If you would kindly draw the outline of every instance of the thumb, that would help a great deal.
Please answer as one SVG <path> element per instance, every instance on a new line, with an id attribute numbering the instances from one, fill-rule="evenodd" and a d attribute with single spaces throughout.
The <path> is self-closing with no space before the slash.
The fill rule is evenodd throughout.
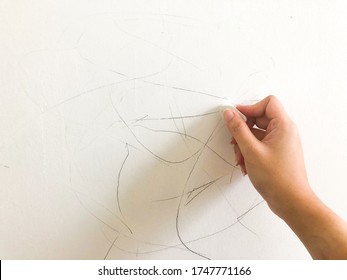
<path id="1" fill-rule="evenodd" d="M 256 137 L 253 134 L 249 128 L 244 120 L 236 113 L 229 109 L 224 111 L 224 118 L 229 131 L 236 141 L 242 154 L 246 159 L 259 149 L 260 143 Z"/>

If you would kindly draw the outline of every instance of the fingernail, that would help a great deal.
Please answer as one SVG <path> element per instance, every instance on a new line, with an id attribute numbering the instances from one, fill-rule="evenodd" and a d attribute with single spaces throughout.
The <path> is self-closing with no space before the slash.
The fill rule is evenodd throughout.
<path id="1" fill-rule="evenodd" d="M 234 116 L 234 112 L 232 110 L 228 109 L 227 108 L 224 112 L 224 118 L 225 122 L 229 122 Z"/>

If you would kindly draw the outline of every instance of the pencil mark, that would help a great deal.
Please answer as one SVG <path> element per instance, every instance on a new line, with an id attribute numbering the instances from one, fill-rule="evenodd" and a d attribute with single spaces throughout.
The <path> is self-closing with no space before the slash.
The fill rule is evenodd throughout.
<path id="1" fill-rule="evenodd" d="M 208 188 L 214 184 L 214 182 L 210 182 L 206 184 L 205 185 L 202 189 L 201 189 L 191 198 L 186 202 L 184 206 L 186 206 L 190 203 L 198 196 Z M 192 191 L 191 194 L 193 193 Z"/>
<path id="2" fill-rule="evenodd" d="M 183 241 L 179 228 L 179 221 L 180 211 L 182 203 L 182 200 L 183 196 L 181 196 L 177 210 L 176 217 L 176 233 L 183 246 L 186 248 L 191 252 L 205 259 L 210 259 L 206 256 L 205 256 L 202 254 L 189 248 L 187 244 Z M 203 151 L 207 144 L 210 140 L 212 136 L 217 128 L 220 122 L 221 121 L 219 121 L 213 130 L 204 144 L 204 147 L 200 150 L 198 155 L 190 171 L 186 180 L 185 186 L 183 190 L 182 194 L 184 193 L 195 167 L 198 162 Z"/>
<path id="3" fill-rule="evenodd" d="M 113 22 L 117 28 L 127 35 L 153 46 L 158 49 L 171 56 L 185 63 L 190 65 L 199 70 L 201 70 L 199 67 L 187 60 L 171 52 L 152 42 L 139 36 L 132 34 L 121 27 L 115 19 Z"/>
<path id="4" fill-rule="evenodd" d="M 112 230 L 118 233 L 124 234 L 109 224 L 107 223 L 97 216 L 91 211 L 89 209 L 82 201 L 79 196 L 80 195 L 87 197 L 87 198 L 100 207 L 104 209 L 120 222 L 130 233 L 130 234 L 134 234 L 133 233 L 126 223 L 119 217 L 109 209 L 102 204 L 91 198 L 82 193 L 75 190 L 72 190 L 80 204 L 83 208 L 87 210 L 89 214 L 90 214 L 95 218 Z"/>
<path id="5" fill-rule="evenodd" d="M 243 223 L 241 222 L 245 215 L 251 211 L 253 209 L 260 204 L 266 200 L 261 200 L 257 205 L 255 204 L 259 196 L 258 194 L 252 203 L 248 211 L 247 211 L 243 214 L 242 215 L 237 217 L 238 222 L 246 229 L 250 232 L 258 237 L 258 235 L 252 230 Z"/>
<path id="6" fill-rule="evenodd" d="M 88 58 L 79 53 L 80 57 L 87 62 L 95 66 L 103 69 L 110 72 L 114 73 L 118 75 L 126 78 L 125 82 L 126 81 L 138 81 L 136 80 L 142 81 L 142 79 L 153 77 L 164 72 L 169 69 L 172 63 L 172 59 L 162 68 L 154 72 L 139 76 L 132 76 L 116 70 L 112 68 L 106 67 L 102 65 L 98 64 L 94 62 Z"/>
<path id="7" fill-rule="evenodd" d="M 225 200 L 232 211 L 238 216 L 239 216 L 239 212 L 233 207 L 229 200 L 224 193 L 220 188 L 218 185 L 218 188 L 222 195 Z M 234 167 L 233 172 L 235 169 Z"/>
<path id="8" fill-rule="evenodd" d="M 176 249 L 186 251 L 190 251 L 183 247 L 181 247 L 182 243 L 178 243 L 173 245 L 167 245 L 150 242 L 142 240 L 138 240 L 136 241 L 141 242 L 146 245 L 157 246 L 162 248 L 138 252 L 139 255 L 142 255 L 154 253 L 166 250 L 172 249 Z M 231 228 L 240 222 L 237 219 L 236 221 L 225 227 L 217 231 L 210 234 L 204 235 L 197 238 L 185 241 L 185 244 L 189 244 L 203 240 L 214 236 L 215 235 L 219 234 Z M 264 201 L 261 201 L 261 202 L 255 205 L 249 209 L 239 216 L 240 217 L 244 216 L 255 209 L 257 207 Z M 121 251 L 132 254 L 136 254 L 136 251 L 127 250 L 118 246 L 115 245 L 113 246 Z M 103 234 L 107 240 L 111 243 L 112 243 L 112 239 L 111 241 L 103 232 Z M 133 238 L 129 237 L 129 238 L 134 240 Z"/>
<path id="9" fill-rule="evenodd" d="M 221 229 L 210 234 L 205 235 L 201 237 L 192 240 L 189 242 L 195 242 L 199 241 L 203 239 L 209 238 L 213 236 L 221 233 L 229 229 L 235 225 L 239 222 L 238 219 L 246 215 L 252 211 L 257 207 L 263 203 L 265 201 L 263 200 L 255 205 L 239 216 L 235 222 Z"/>
<path id="10" fill-rule="evenodd" d="M 177 124 L 175 119 L 174 119 L 171 106 L 169 106 L 169 109 L 172 120 L 175 127 L 178 133 L 179 132 L 180 134 L 180 130 Z"/>
<path id="11" fill-rule="evenodd" d="M 143 241 L 143 244 L 147 245 L 161 247 L 157 249 L 155 249 L 144 251 L 137 251 L 133 250 L 125 249 L 116 244 L 115 244 L 112 246 L 120 251 L 131 254 L 136 255 L 136 253 L 139 255 L 143 255 L 150 254 L 167 250 L 174 249 L 182 251 L 188 251 L 187 249 L 179 247 L 181 246 L 181 244 L 171 245 L 173 246 L 167 245 L 166 245 L 151 243 Z M 106 237 L 106 238 L 111 244 L 113 241 Z M 138 240 L 133 240 L 136 241 L 141 242 Z"/>
<path id="12" fill-rule="evenodd" d="M 180 132 L 168 130 L 156 129 L 152 129 L 148 127 L 141 125 L 135 125 L 141 127 L 148 130 L 155 132 L 161 132 L 177 134 L 183 134 Z M 213 153 L 226 163 L 232 167 L 236 168 L 237 166 L 231 163 L 224 158 L 213 149 L 207 144 L 206 147 Z M 186 137 L 194 140 L 204 145 L 205 143 L 199 139 L 195 137 L 188 134 L 187 133 Z"/>
<path id="13" fill-rule="evenodd" d="M 146 146 L 141 142 L 129 125 L 124 119 L 119 112 L 113 102 L 111 94 L 109 94 L 109 97 L 111 101 L 112 106 L 115 112 L 119 118 L 130 132 L 138 143 L 146 150 L 157 159 L 161 161 L 165 162 L 169 164 L 179 164 L 187 161 L 199 153 L 199 150 L 186 158 L 182 160 L 174 161 L 168 160 L 156 154 L 152 151 Z"/>
<path id="14" fill-rule="evenodd" d="M 123 161 L 119 170 L 117 181 L 117 185 L 116 192 L 117 201 L 118 209 L 122 216 L 124 216 L 123 215 L 119 198 L 119 194 L 120 184 L 121 173 L 126 162 L 129 156 L 129 148 L 127 143 L 126 146 L 127 153 Z"/>
<path id="15" fill-rule="evenodd" d="M 148 114 L 144 116 L 135 120 L 133 123 L 135 123 L 143 120 L 147 118 L 148 116 Z"/>
<path id="16" fill-rule="evenodd" d="M 207 183 L 201 185 L 181 195 L 179 195 L 167 198 L 155 200 L 152 202 L 160 202 L 172 200 L 179 198 L 183 196 L 188 195 L 192 193 L 197 190 L 201 190 L 199 189 L 204 188 L 207 186 L 209 186 L 220 180 L 220 179 L 224 177 L 225 176 L 221 176 Z"/>
<path id="17" fill-rule="evenodd" d="M 187 132 L 184 120 L 180 109 L 178 105 L 176 100 L 175 95 L 172 94 L 172 95 L 174 99 L 175 104 L 178 111 L 181 123 L 182 126 L 184 131 L 185 137 L 183 137 L 186 138 L 186 136 Z M 170 113 L 171 111 L 171 106 L 170 108 Z M 173 119 L 174 123 L 176 123 L 175 120 L 174 121 Z M 186 143 L 185 139 L 184 140 L 185 144 Z M 171 115 L 173 118 L 172 112 Z"/>
<path id="18" fill-rule="evenodd" d="M 182 140 L 185 145 L 188 151 L 189 150 L 191 152 L 187 143 L 187 141 L 186 137 L 183 136 L 176 122 L 176 119 L 174 119 L 171 106 L 169 106 L 170 112 L 170 114 L 172 118 L 173 123 Z M 186 135 L 186 131 L 185 127 L 184 122 L 181 118 L 181 120 L 183 126 L 184 132 Z"/>
<path id="19" fill-rule="evenodd" d="M 167 88 L 176 90 L 190 93 L 195 94 L 202 95 L 218 99 L 227 100 L 229 100 L 225 97 L 218 96 L 210 93 L 195 90 L 183 88 L 181 87 L 166 85 L 161 83 L 153 82 L 147 80 L 141 79 L 142 82 L 157 86 Z"/>
<path id="20" fill-rule="evenodd" d="M 133 81 L 139 81 L 144 82 L 143 79 L 144 79 L 155 76 L 167 70 L 170 66 L 172 62 L 171 60 L 164 68 L 157 71 L 153 73 L 151 73 L 137 77 L 132 77 L 121 72 L 117 71 L 113 69 L 103 67 L 95 63 L 89 59 L 79 54 L 81 58 L 82 59 L 90 63 L 95 66 L 101 67 L 108 71 L 109 71 L 118 75 L 125 78 L 124 80 L 117 81 L 98 86 L 90 89 L 85 90 L 79 93 L 61 101 L 47 108 L 41 113 L 45 113 L 58 107 L 65 104 L 70 102 L 83 96 L 94 92 L 97 92 L 103 89 L 106 89 L 119 84 L 128 82 Z"/>
<path id="21" fill-rule="evenodd" d="M 118 123 L 122 122 L 120 120 L 116 120 L 114 121 L 107 127 L 105 129 L 102 133 L 98 134 L 93 138 L 85 145 L 81 147 L 80 146 L 80 151 L 84 151 L 85 150 L 91 146 L 93 144 L 100 138 L 104 135 L 102 134 L 105 133 L 110 129 L 117 123 Z M 126 144 L 125 141 L 124 144 Z"/>
<path id="22" fill-rule="evenodd" d="M 247 230 L 253 234 L 258 237 L 258 235 L 252 230 L 243 223 L 242 224 L 242 219 L 238 219 L 238 223 L 240 224 Z"/>
<path id="23" fill-rule="evenodd" d="M 67 103 L 79 98 L 87 94 L 94 92 L 96 92 L 102 89 L 105 89 L 120 83 L 125 82 L 124 80 L 122 81 L 114 82 L 106 84 L 96 87 L 83 91 L 62 101 L 55 104 L 47 109 L 45 112 L 56 108 Z"/>
<path id="24" fill-rule="evenodd" d="M 217 91 L 194 85 L 186 87 L 178 82 L 180 76 L 175 77 L 178 72 L 188 67 L 199 69 L 200 62 L 196 65 L 188 58 L 177 56 L 181 53 L 174 48 L 179 41 L 174 41 L 186 22 L 196 28 L 200 22 L 206 29 L 211 22 L 170 14 L 169 8 L 166 14 L 160 14 L 159 31 L 169 39 L 167 44 L 157 43 L 156 32 L 148 32 L 152 38 L 130 33 L 132 29 L 145 30 L 147 26 L 140 26 L 150 13 L 141 12 L 135 17 L 121 14 L 122 19 L 114 19 L 114 14 L 95 14 L 103 21 L 100 26 L 95 24 L 95 16 L 73 19 L 79 25 L 66 35 L 67 44 L 77 45 L 73 54 L 59 61 L 47 59 L 45 63 L 34 69 L 38 74 L 49 65 L 54 69 L 47 76 L 47 84 L 53 86 L 62 81 L 61 76 L 57 75 L 58 79 L 49 80 L 59 68 L 65 69 L 68 58 L 73 58 L 71 65 L 78 71 L 78 60 L 89 69 L 81 74 L 81 80 L 76 81 L 71 88 L 80 88 L 51 103 L 52 94 L 40 94 L 34 98 L 24 89 L 27 96 L 40 110 L 42 114 L 62 106 L 61 110 L 51 111 L 52 116 L 57 114 L 65 125 L 65 133 L 66 155 L 62 155 L 61 162 L 69 164 L 63 171 L 66 176 L 66 180 L 81 207 L 85 210 L 89 221 L 95 221 L 109 243 L 105 242 L 105 250 L 100 257 L 107 259 L 116 256 L 119 250 L 137 256 L 168 250 L 194 254 L 202 258 L 208 259 L 209 253 L 203 253 L 209 238 L 233 227 L 241 231 L 247 230 L 255 234 L 248 226 L 246 215 L 261 204 L 254 202 L 232 216 L 232 220 L 223 225 L 220 221 L 225 215 L 216 216 L 214 221 L 204 220 L 205 224 L 212 224 L 206 231 L 191 231 L 194 235 L 186 235 L 183 219 L 189 210 L 194 215 L 200 215 L 196 211 L 202 206 L 208 208 L 208 200 L 206 205 L 197 205 L 211 192 L 220 191 L 231 208 L 233 204 L 222 191 L 222 185 L 232 181 L 236 167 L 220 150 L 219 131 L 218 124 L 212 132 L 218 111 L 187 115 L 186 110 L 192 109 L 195 104 L 178 104 L 178 96 L 185 102 L 190 98 L 209 100 L 216 102 L 229 100 Z M 113 64 L 100 58 L 103 54 L 84 56 L 81 48 L 86 47 L 89 52 L 88 43 L 92 43 L 94 31 L 103 28 L 105 32 L 96 38 L 112 37 L 107 43 L 120 43 L 113 33 L 115 25 L 118 34 L 137 45 L 124 45 L 125 53 L 129 55 L 129 60 L 114 52 Z M 160 67 L 143 72 L 131 72 L 135 69 L 127 62 L 132 61 L 139 64 L 137 60 L 143 54 L 147 55 L 147 50 L 152 51 L 156 62 L 164 62 Z M 105 114 L 82 127 L 67 127 L 67 123 L 76 124 L 70 117 L 87 122 L 94 114 L 83 119 L 89 110 L 97 109 L 105 97 L 109 111 L 104 110 Z M 209 56 L 205 66 L 214 66 L 203 73 L 213 81 L 217 69 L 222 77 L 221 65 L 214 65 L 220 61 L 211 61 Z M 104 163 L 109 165 L 100 172 L 97 168 L 104 155 L 116 146 L 124 149 L 120 155 L 113 153 Z M 151 108 L 140 115 L 132 114 L 128 107 L 132 98 L 139 98 L 140 110 Z M 161 142 L 160 138 L 169 139 L 170 156 L 154 145 Z M 157 100 L 151 96 L 152 91 L 169 104 L 156 112 Z M 93 196 L 93 192 L 107 189 L 98 187 L 104 183 L 112 195 Z M 162 225 L 167 226 L 175 236 L 174 241 L 161 230 Z M 241 85 L 250 78 L 254 78 L 263 71 L 252 72 Z M 63 34 L 71 30 L 64 30 L 56 42 L 63 44 Z M 178 39 L 186 38 L 186 30 L 182 30 Z M 89 196 L 71 188 L 74 184 Z M 136 71 L 146 70 L 147 65 L 141 65 Z M 138 189 L 143 196 L 131 196 Z M 125 217 L 132 222 L 131 229 L 126 222 Z M 166 109 L 165 115 L 157 114 L 162 109 Z M 132 178 L 128 178 L 137 170 L 141 170 Z M 11 168 L 4 164 L 0 164 L 0 168 Z M 165 62 L 159 60 L 163 52 Z M 141 217 L 147 218 L 147 209 L 149 214 L 148 222 Z M 109 31 L 104 23 L 111 24 Z M 93 24 L 90 35 L 87 29 Z M 133 50 L 134 58 L 129 51 L 128 47 Z M 122 24 L 130 20 L 130 26 Z M 153 195 L 160 200 L 152 201 Z M 196 243 L 203 239 L 205 244 Z M 86 24 L 84 20 L 94 19 Z M 97 103 L 94 108 L 90 101 Z M 161 74 L 170 68 L 166 75 Z M 95 173 L 84 176 L 86 172 Z M 74 72 L 69 79 L 75 78 Z M 112 118 L 110 125 L 107 118 Z M 104 232 L 113 233 L 106 236 Z M 104 46 L 111 49 L 115 46 Z M 135 215 L 141 211 L 143 215 Z M 97 159 L 92 158 L 97 153 Z M 215 245 L 210 243 L 206 247 Z M 194 69 L 194 74 L 199 72 Z M 157 204 L 151 202 L 162 202 Z"/>
<path id="25" fill-rule="evenodd" d="M 225 176 L 218 177 L 196 187 L 189 191 L 185 190 L 192 179 L 192 175 L 204 151 L 208 150 L 210 151 L 232 167 L 232 173 L 236 166 L 230 163 L 215 151 L 210 145 L 211 140 L 215 137 L 216 132 L 220 130 L 220 119 L 206 141 L 204 141 L 187 133 L 185 128 L 183 132 L 179 128 L 176 120 L 199 118 L 219 113 L 219 111 L 208 112 L 203 114 L 189 115 L 183 116 L 179 111 L 179 115 L 173 116 L 172 109 L 169 105 L 170 113 L 171 117 L 150 118 L 148 114 L 140 118 L 131 121 L 134 125 L 129 124 L 130 120 L 126 120 L 120 113 L 112 98 L 111 92 L 109 87 L 109 96 L 113 110 L 116 114 L 118 118 L 117 122 L 122 123 L 126 129 L 130 132 L 138 144 L 148 152 L 163 163 L 182 163 L 190 159 L 194 158 L 194 162 L 192 167 L 187 175 L 186 181 L 181 195 L 174 197 L 165 198 L 157 201 L 167 201 L 175 199 L 180 199 L 176 214 L 176 233 L 180 243 L 173 245 L 167 245 L 151 243 L 144 240 L 140 241 L 129 236 L 120 231 L 116 227 L 109 225 L 101 219 L 96 216 L 95 217 L 109 228 L 118 233 L 118 236 L 122 235 L 135 241 L 136 240 L 145 244 L 162 247 L 154 250 L 148 250 L 139 252 L 139 246 L 134 253 L 116 245 L 114 240 L 105 257 L 106 259 L 113 247 L 117 248 L 122 251 L 135 254 L 136 256 L 148 253 L 171 249 L 178 249 L 188 251 L 204 259 L 209 259 L 209 257 L 189 247 L 192 243 L 212 236 L 221 232 L 220 230 L 207 235 L 200 236 L 196 239 L 184 240 L 181 236 L 179 225 L 181 207 L 187 206 L 202 193 L 210 187 L 214 185 L 218 180 Z M 135 127 L 141 127 L 150 131 L 176 134 L 188 139 L 193 140 L 203 145 L 198 150 L 187 158 L 181 161 L 170 161 L 156 154 L 144 145 L 133 129 Z M 136 149 L 139 148 L 131 145 L 126 141 L 119 141 L 125 144 L 127 152 L 120 167 L 117 180 L 117 200 L 119 213 L 123 216 L 123 212 L 120 202 L 119 192 L 121 185 L 121 178 L 124 167 L 128 162 L 130 153 L 129 148 L 130 146 Z M 173 120 L 177 131 L 154 129 L 149 128 L 138 123 L 149 121 L 163 121 L 166 120 Z M 254 208 L 259 205 L 259 203 L 238 217 L 237 221 L 222 230 L 226 230 L 237 223 L 254 234 L 256 234 L 244 224 L 242 220 L 243 216 L 250 212 Z M 119 222 L 123 222 L 131 234 L 133 233 L 123 220 L 119 218 Z M 187 196 L 187 200 L 183 201 L 184 196 Z M 183 245 L 183 248 L 178 247 Z"/>
<path id="26" fill-rule="evenodd" d="M 0 164 L 0 166 L 2 166 L 4 168 L 11 168 L 9 166 L 4 164 Z"/>
<path id="27" fill-rule="evenodd" d="M 219 113 L 219 111 L 213 111 L 211 112 L 210 112 L 199 114 L 179 116 L 164 117 L 152 118 L 148 118 L 148 115 L 145 116 L 139 119 L 137 119 L 133 122 L 149 121 L 161 121 L 168 120 L 185 119 L 197 118 L 202 117 L 212 115 Z"/>
<path id="28" fill-rule="evenodd" d="M 127 146 L 129 147 L 127 148 L 131 147 L 132 149 L 139 150 L 138 148 L 133 145 L 129 144 L 128 142 L 122 141 L 121 140 L 118 142 L 125 144 Z"/>
<path id="29" fill-rule="evenodd" d="M 255 208 L 264 202 L 266 200 L 263 200 L 259 202 L 253 206 L 241 215 L 236 218 L 239 220 L 243 218 L 243 217 Z"/>
<path id="30" fill-rule="evenodd" d="M 171 249 L 175 249 L 184 251 L 188 251 L 184 248 L 181 248 L 181 244 L 179 243 L 178 243 L 174 245 L 169 245 L 156 243 L 145 241 L 147 240 L 136 239 L 132 236 L 127 236 L 123 235 L 123 237 L 126 237 L 133 241 L 147 245 L 159 247 L 161 248 L 157 249 L 156 249 L 138 252 L 138 254 L 149 254 L 162 251 Z M 136 252 L 135 251 L 127 250 L 118 246 L 115 244 L 112 246 L 123 252 L 129 253 L 132 254 L 136 254 Z M 114 241 L 107 237 L 107 236 L 102 228 L 101 227 L 101 231 L 106 240 L 110 241 L 108 242 L 110 243 L 114 243 L 112 242 Z"/>
<path id="31" fill-rule="evenodd" d="M 184 119 L 180 110 L 178 109 L 180 116 L 181 123 L 184 131 L 184 135 L 186 139 L 187 137 L 187 130 L 186 128 Z M 176 103 L 176 100 L 175 101 Z"/>
<path id="32" fill-rule="evenodd" d="M 104 258 L 104 260 L 106 260 L 110 252 L 118 238 L 118 236 L 117 236 L 112 243 L 107 252 Z"/>
<path id="33" fill-rule="evenodd" d="M 85 206 L 77 194 L 75 190 L 74 193 L 77 199 L 80 204 L 88 213 L 99 221 L 113 231 L 117 233 L 120 233 L 120 231 L 112 226 L 105 222 L 94 214 L 90 209 L 89 211 L 89 208 Z"/>
<path id="34" fill-rule="evenodd" d="M 204 239 L 210 238 L 227 230 L 231 228 L 240 222 L 237 220 L 236 221 L 225 227 L 221 229 L 210 234 L 207 234 L 197 238 L 186 241 L 185 244 L 189 244 L 200 241 Z M 252 207 L 246 211 L 237 218 L 242 217 L 246 215 L 252 211 L 264 202 L 264 200 L 263 200 Z M 164 248 L 158 250 L 164 250 L 176 247 L 180 245 L 181 244 L 177 244 L 177 245 L 170 246 L 169 248 Z"/>
<path id="35" fill-rule="evenodd" d="M 232 169 L 231 175 L 230 173 L 230 178 L 229 183 L 231 184 L 234 173 L 236 166 L 236 164 L 234 169 Z"/>

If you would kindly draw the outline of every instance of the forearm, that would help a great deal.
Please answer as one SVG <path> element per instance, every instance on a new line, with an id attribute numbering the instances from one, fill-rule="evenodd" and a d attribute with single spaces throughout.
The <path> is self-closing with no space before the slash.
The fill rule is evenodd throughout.
<path id="1" fill-rule="evenodd" d="M 254 105 L 236 107 L 247 117 L 247 122 L 231 110 L 225 110 L 224 116 L 227 126 L 233 138 L 232 142 L 234 146 L 235 158 L 244 173 L 248 175 L 253 185 L 267 202 L 272 211 L 284 220 L 298 236 L 314 259 L 347 259 L 347 224 L 320 201 L 310 187 L 307 179 L 301 143 L 297 128 L 286 113 L 277 98 L 273 96 L 269 96 Z"/>
<path id="2" fill-rule="evenodd" d="M 293 201 L 293 207 L 286 213 L 281 216 L 284 220 L 298 236 L 314 259 L 347 259 L 347 226 L 345 222 L 326 206 L 313 194 L 309 197 L 297 198 L 297 201 Z"/>

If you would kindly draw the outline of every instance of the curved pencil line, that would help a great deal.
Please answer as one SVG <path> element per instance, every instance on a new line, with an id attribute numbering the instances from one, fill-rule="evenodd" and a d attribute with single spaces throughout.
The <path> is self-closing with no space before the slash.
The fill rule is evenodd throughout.
<path id="1" fill-rule="evenodd" d="M 145 83 L 157 86 L 171 89 L 180 91 L 189 92 L 189 93 L 202 95 L 214 98 L 224 100 L 229 100 L 225 97 L 222 97 L 212 94 L 200 91 L 189 89 L 184 88 L 175 86 L 171 86 L 160 83 L 152 82 L 147 80 L 141 79 L 139 80 Z"/>
<path id="2" fill-rule="evenodd" d="M 86 61 L 95 66 L 97 66 L 101 68 L 126 78 L 126 79 L 119 81 L 106 84 L 90 89 L 81 92 L 64 100 L 53 105 L 42 112 L 41 114 L 43 114 L 64 104 L 74 100 L 82 96 L 93 92 L 101 89 L 108 88 L 115 85 L 136 80 L 141 81 L 142 83 L 142 79 L 153 77 L 165 71 L 171 66 L 172 62 L 172 60 L 164 67 L 161 69 L 155 72 L 140 76 L 136 77 L 132 77 L 128 75 L 109 68 L 97 64 L 85 57 L 80 54 L 79 54 L 81 58 L 82 59 Z"/>
<path id="3" fill-rule="evenodd" d="M 125 30 L 118 24 L 117 20 L 113 20 L 114 25 L 121 31 L 127 35 L 141 41 L 153 46 L 158 49 L 171 56 L 187 64 L 192 66 L 197 69 L 200 70 L 196 65 L 189 61 L 171 52 L 152 42 L 141 37 L 131 33 Z"/>
<path id="4" fill-rule="evenodd" d="M 170 114 L 172 118 L 171 120 L 172 120 L 175 127 L 177 131 L 177 132 L 181 133 L 181 132 L 176 122 L 176 120 L 173 115 L 171 105 L 169 105 Z M 190 150 L 187 144 L 186 139 L 183 135 L 180 135 L 182 140 L 184 143 L 187 149 L 187 150 L 191 151 Z M 185 124 L 184 126 L 184 122 L 185 121 L 181 120 L 183 125 L 184 132 L 186 133 Z"/>
<path id="5" fill-rule="evenodd" d="M 119 221 L 122 225 L 128 229 L 131 234 L 133 234 L 133 233 L 129 227 L 125 222 L 109 209 L 95 200 L 89 197 L 82 193 L 72 189 L 72 190 L 77 198 L 82 207 L 88 211 L 91 215 L 104 224 L 111 229 L 116 231 L 118 233 L 123 234 L 123 236 L 127 236 L 121 232 L 117 229 L 114 228 L 105 222 L 104 221 L 89 210 L 80 199 L 79 196 L 80 195 L 84 196 L 91 200 L 98 205 L 103 208 L 107 211 Z"/>
<path id="6" fill-rule="evenodd" d="M 172 197 L 156 200 L 152 201 L 155 202 L 159 202 L 171 200 L 178 198 L 180 198 L 180 197 L 185 195 L 190 194 L 195 191 L 199 189 L 203 188 L 207 185 L 210 185 L 214 183 L 224 177 L 226 176 L 221 176 L 209 182 L 194 188 L 194 189 L 191 190 L 181 195 L 179 195 Z"/>
<path id="7" fill-rule="evenodd" d="M 154 129 L 141 125 L 135 125 L 135 127 L 137 126 L 154 132 L 158 132 L 171 133 L 178 134 L 183 135 L 181 134 L 183 133 L 171 130 L 168 130 Z M 229 165 L 235 168 L 237 168 L 237 166 L 233 164 L 232 164 L 225 159 L 219 154 L 214 150 L 207 144 L 206 147 L 217 156 Z M 202 144 L 204 144 L 204 142 L 197 138 L 191 135 L 187 134 L 183 134 L 187 137 L 197 141 L 198 142 Z"/>
<path id="8" fill-rule="evenodd" d="M 182 244 L 183 243 L 179 243 L 175 245 L 169 245 L 139 240 L 122 232 L 108 224 L 91 212 L 83 203 L 79 198 L 77 194 L 77 191 L 73 190 L 74 193 L 79 202 L 83 208 L 87 210 L 87 212 L 103 224 L 113 231 L 126 238 L 128 238 L 135 241 L 141 242 L 148 245 L 154 246 L 158 246 L 163 247 L 163 248 L 155 250 L 143 252 L 139 252 L 138 254 L 147 254 L 161 251 L 170 249 L 191 250 L 187 249 L 179 248 Z M 184 243 L 188 244 L 205 239 L 229 229 L 230 228 L 236 224 L 239 223 L 240 218 L 241 219 L 247 214 L 253 210 L 262 203 L 265 201 L 263 200 L 262 200 L 239 216 L 237 217 L 237 221 L 222 229 L 211 234 L 202 236 L 198 238 L 189 240 Z M 116 246 L 113 246 L 125 252 L 132 253 L 136 253 L 129 250 L 126 250 Z M 113 241 L 111 241 L 107 238 L 111 243 Z"/>
<path id="9" fill-rule="evenodd" d="M 203 258 L 208 259 L 210 259 L 200 253 L 195 251 L 188 247 L 186 243 L 183 240 L 180 233 L 179 226 L 179 220 L 180 210 L 182 205 L 182 201 L 183 197 L 181 196 L 177 210 L 176 217 L 176 231 L 177 235 L 183 246 L 193 253 Z M 182 194 L 184 193 L 190 179 L 193 171 L 194 171 L 195 167 L 199 160 L 201 155 L 207 144 L 210 140 L 212 136 L 217 128 L 220 122 L 221 121 L 219 121 L 216 126 L 211 133 L 209 137 L 204 144 L 204 148 L 203 146 L 198 156 L 195 161 L 191 170 L 190 171 L 186 180 L 185 186 L 182 192 Z"/>
<path id="10" fill-rule="evenodd" d="M 129 156 L 129 151 L 128 144 L 126 144 L 127 153 L 121 165 L 120 169 L 118 173 L 117 183 L 116 194 L 117 202 L 119 211 L 123 217 L 124 218 L 120 204 L 119 195 L 120 181 L 121 173 L 126 162 Z"/>
<path id="11" fill-rule="evenodd" d="M 136 122 L 145 121 L 155 121 L 168 120 L 185 119 L 201 117 L 216 114 L 220 112 L 218 111 L 214 111 L 210 112 L 201 114 L 192 115 L 176 116 L 167 117 L 153 118 L 148 118 L 148 115 L 145 116 L 141 118 L 134 121 L 136 124 Z"/>
<path id="12" fill-rule="evenodd" d="M 254 209 L 266 200 L 263 200 L 261 201 L 249 209 L 238 217 L 237 216 L 237 221 L 236 221 L 230 225 L 225 227 L 220 230 L 205 236 L 192 240 L 191 241 L 191 242 L 195 242 L 203 239 L 208 238 L 215 235 L 220 233 L 230 228 L 239 222 L 239 219 L 243 217 Z"/>
<path id="13" fill-rule="evenodd" d="M 187 206 L 189 204 L 198 196 L 208 188 L 214 184 L 215 183 L 211 183 L 207 185 L 201 190 L 190 199 L 186 202 L 184 206 Z"/>
<path id="14" fill-rule="evenodd" d="M 239 223 L 239 219 L 241 218 L 253 210 L 257 207 L 262 203 L 265 201 L 263 200 L 252 207 L 238 217 L 236 221 L 225 227 L 213 233 L 199 237 L 200 238 L 192 239 L 190 240 L 185 242 L 185 244 L 188 244 L 196 242 L 211 237 L 227 230 Z M 148 254 L 158 252 L 170 249 L 172 249 L 189 250 L 179 247 L 183 243 L 179 243 L 175 245 L 167 245 L 159 244 L 148 242 L 142 242 L 145 244 L 164 247 L 164 248 L 159 249 L 140 252 L 137 253 L 141 255 Z M 136 252 L 134 251 L 126 250 L 122 248 L 116 246 L 116 248 L 120 249 L 120 250 L 128 253 L 135 254 Z"/>
<path id="15" fill-rule="evenodd" d="M 140 141 L 134 132 L 130 127 L 129 125 L 124 119 L 118 111 L 116 107 L 113 102 L 111 94 L 109 92 L 109 95 L 111 102 L 113 108 L 115 112 L 120 119 L 123 123 L 128 129 L 138 143 L 146 150 L 156 158 L 164 162 L 171 164 L 179 164 L 187 161 L 193 157 L 197 154 L 198 154 L 200 150 L 199 150 L 193 154 L 186 158 L 182 160 L 176 161 L 171 161 L 163 158 L 159 156 L 152 151 Z"/>

